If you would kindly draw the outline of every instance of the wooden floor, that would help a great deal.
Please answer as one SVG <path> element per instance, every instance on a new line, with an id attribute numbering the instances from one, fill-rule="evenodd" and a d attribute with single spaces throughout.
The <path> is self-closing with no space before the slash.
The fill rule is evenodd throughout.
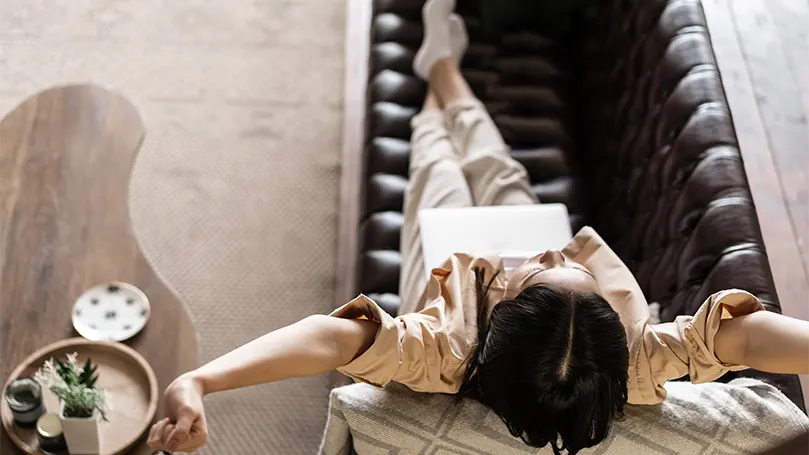
<path id="1" fill-rule="evenodd" d="M 708 25 L 738 136 L 743 157 L 783 312 L 787 315 L 809 320 L 809 0 L 703 0 Z M 809 398 L 809 377 L 802 380 L 805 397 Z"/>

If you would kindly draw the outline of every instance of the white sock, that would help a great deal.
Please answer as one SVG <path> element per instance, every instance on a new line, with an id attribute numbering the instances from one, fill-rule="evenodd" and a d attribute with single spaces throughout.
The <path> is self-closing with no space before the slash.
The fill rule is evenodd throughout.
<path id="1" fill-rule="evenodd" d="M 459 15 L 452 13 L 449 18 L 450 42 L 451 51 L 453 60 L 459 63 L 461 62 L 468 46 L 468 36 L 464 21 Z"/>
<path id="2" fill-rule="evenodd" d="M 422 16 L 424 27 L 424 39 L 414 58 L 413 67 L 415 74 L 424 80 L 428 80 L 430 71 L 435 62 L 444 58 L 453 58 L 450 35 L 450 23 L 449 19 L 455 7 L 455 0 L 427 0 L 422 10 Z"/>

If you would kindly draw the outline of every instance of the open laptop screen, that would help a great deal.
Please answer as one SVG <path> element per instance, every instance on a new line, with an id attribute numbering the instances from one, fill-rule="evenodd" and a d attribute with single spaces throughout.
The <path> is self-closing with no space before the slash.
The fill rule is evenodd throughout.
<path id="1" fill-rule="evenodd" d="M 498 255 L 513 258 L 529 258 L 548 249 L 561 249 L 571 240 L 572 234 L 567 209 L 564 204 L 538 204 L 522 206 L 498 206 L 424 209 L 419 212 L 420 232 L 425 265 L 425 273 L 427 277 L 433 268 L 441 266 L 451 254 L 461 252 L 477 256 Z M 511 263 L 504 266 L 511 267 Z"/>

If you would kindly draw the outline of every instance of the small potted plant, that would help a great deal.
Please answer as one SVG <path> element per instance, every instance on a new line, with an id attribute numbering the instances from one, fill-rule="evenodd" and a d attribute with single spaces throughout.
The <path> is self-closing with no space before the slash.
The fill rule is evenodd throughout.
<path id="1" fill-rule="evenodd" d="M 79 366 L 76 353 L 67 355 L 67 362 L 48 360 L 36 374 L 36 380 L 60 399 L 60 416 L 64 435 L 70 454 L 100 454 L 100 442 L 99 419 L 107 420 L 107 416 L 109 397 L 107 391 L 94 387 L 98 378 L 96 366 L 92 365 L 90 358 L 85 362 L 84 366 Z"/>

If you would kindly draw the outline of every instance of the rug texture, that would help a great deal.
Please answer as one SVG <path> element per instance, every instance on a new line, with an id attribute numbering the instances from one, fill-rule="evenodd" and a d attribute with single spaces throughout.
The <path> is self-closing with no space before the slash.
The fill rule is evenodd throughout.
<path id="1" fill-rule="evenodd" d="M 136 105 L 148 131 L 132 178 L 130 206 L 136 233 L 153 265 L 187 302 L 199 333 L 201 360 L 207 361 L 262 334 L 313 313 L 330 311 L 333 292 L 343 66 L 344 2 L 316 0 L 184 0 L 0 0 L 0 114 L 4 114 L 28 96 L 53 85 L 90 82 L 121 92 Z M 327 377 L 313 377 L 225 393 L 205 399 L 211 433 L 209 446 L 202 454 L 310 454 L 316 451 L 326 419 L 329 389 Z"/>

